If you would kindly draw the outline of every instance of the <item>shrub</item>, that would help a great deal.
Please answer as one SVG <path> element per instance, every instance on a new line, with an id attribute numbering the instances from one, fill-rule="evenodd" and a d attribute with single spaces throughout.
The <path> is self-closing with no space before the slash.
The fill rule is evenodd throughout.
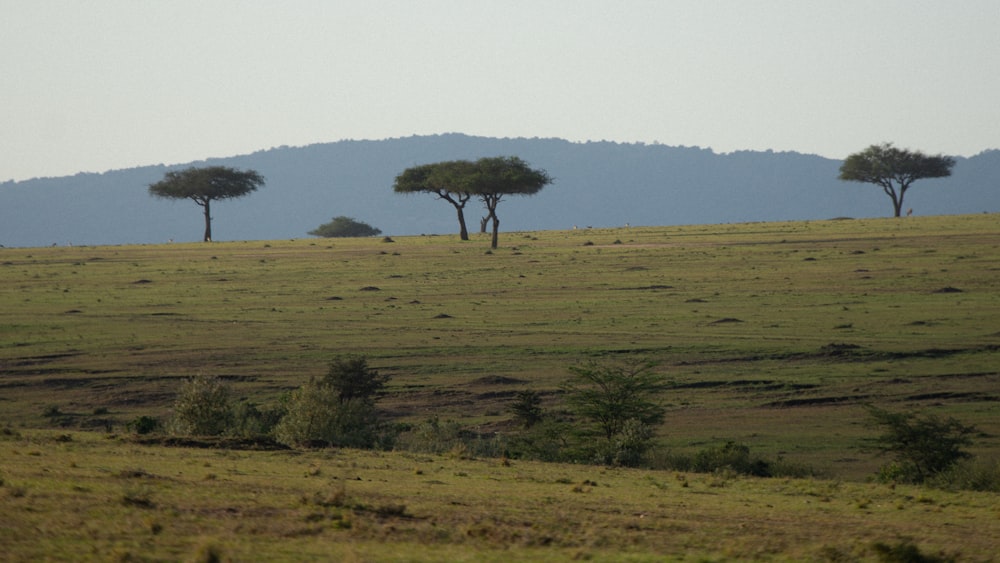
<path id="1" fill-rule="evenodd" d="M 380 423 L 375 405 L 375 398 L 390 378 L 368 367 L 366 358 L 358 356 L 336 358 L 331 364 L 328 373 L 321 380 L 310 380 L 307 384 L 292 392 L 288 400 L 285 413 L 274 429 L 275 439 L 287 445 L 331 445 L 343 447 L 369 448 L 388 445 L 394 436 Z"/>
<path id="2" fill-rule="evenodd" d="M 524 390 L 517 393 L 515 397 L 515 401 L 511 404 L 510 409 L 514 416 L 525 429 L 530 428 L 542 420 L 543 412 L 541 406 L 541 397 L 538 392 L 531 390 Z"/>
<path id="3" fill-rule="evenodd" d="M 365 357 L 349 355 L 335 358 L 331 363 L 322 384 L 328 386 L 335 391 L 339 402 L 346 402 L 351 400 L 374 401 L 376 395 L 381 392 L 390 377 L 386 375 L 380 375 L 378 371 L 369 367 Z"/>
<path id="4" fill-rule="evenodd" d="M 160 423 L 158 419 L 149 416 L 143 415 L 126 424 L 126 428 L 131 431 L 141 435 L 152 433 L 160 428 Z"/>
<path id="5" fill-rule="evenodd" d="M 344 237 L 366 237 L 375 236 L 381 234 L 381 230 L 349 217 L 343 216 L 339 216 L 334 218 L 329 222 L 322 225 L 307 233 L 314 236 L 331 238 Z"/>
<path id="6" fill-rule="evenodd" d="M 516 458 L 552 462 L 570 461 L 581 458 L 573 448 L 570 439 L 573 433 L 571 425 L 564 421 L 557 420 L 552 417 L 546 417 L 539 422 L 511 436 L 508 445 L 508 456 Z"/>
<path id="7" fill-rule="evenodd" d="M 634 465 L 640 462 L 642 456 L 652 445 L 653 433 L 650 429 L 663 421 L 665 410 L 655 399 L 655 395 L 667 386 L 662 376 L 652 371 L 656 364 L 648 361 L 634 360 L 618 364 L 604 365 L 594 362 L 569 368 L 575 377 L 563 387 L 567 394 L 567 402 L 576 415 L 591 422 L 604 444 L 595 446 L 597 458 L 609 463 Z"/>
<path id="8" fill-rule="evenodd" d="M 882 542 L 875 542 L 872 546 L 879 561 L 883 563 L 945 563 L 955 561 L 954 557 L 930 555 L 922 553 L 918 547 L 909 541 L 902 541 L 893 546 Z"/>
<path id="9" fill-rule="evenodd" d="M 374 407 L 368 402 L 354 399 L 341 402 L 338 392 L 332 387 L 320 381 L 310 380 L 309 382 L 291 393 L 287 406 L 287 412 L 274 429 L 275 439 L 287 445 L 328 445 L 366 448 L 373 447 L 376 441 L 377 419 Z"/>
<path id="10" fill-rule="evenodd" d="M 634 467 L 640 465 L 645 459 L 647 453 L 653 445 L 653 431 L 650 426 L 637 419 L 633 418 L 625 421 L 621 430 L 614 438 L 611 444 L 611 448 L 606 452 L 599 461 L 607 464 Z"/>
<path id="11" fill-rule="evenodd" d="M 274 408 L 260 409 L 253 402 L 242 401 L 234 406 L 232 422 L 226 433 L 239 438 L 258 438 L 270 435 L 285 413 L 284 408 L 280 406 Z"/>
<path id="12" fill-rule="evenodd" d="M 766 461 L 758 457 L 752 457 L 748 446 L 729 441 L 720 447 L 701 450 L 696 455 L 693 461 L 692 470 L 697 472 L 710 473 L 725 471 L 730 471 L 740 474 L 767 477 L 772 475 L 770 464 Z"/>
<path id="13" fill-rule="evenodd" d="M 207 376 L 199 376 L 189 380 L 182 386 L 174 405 L 173 429 L 174 433 L 188 435 L 211 436 L 219 435 L 227 431 L 233 421 L 233 412 L 229 389 L 219 378 Z"/>
<path id="14" fill-rule="evenodd" d="M 490 433 L 484 434 L 462 427 L 458 422 L 451 420 L 442 421 L 436 416 L 418 424 L 399 436 L 397 448 L 415 452 L 438 454 L 449 454 L 455 457 L 500 457 L 509 455 L 508 443 L 503 435 Z"/>
<path id="15" fill-rule="evenodd" d="M 872 421 L 883 429 L 883 433 L 872 441 L 878 450 L 893 455 L 894 462 L 882 468 L 879 474 L 879 479 L 915 483 L 922 483 L 929 478 L 947 470 L 961 460 L 972 456 L 961 448 L 971 444 L 970 434 L 976 431 L 975 427 L 966 425 L 953 418 L 942 419 L 932 414 L 896 413 L 870 407 L 869 412 Z"/>
<path id="16" fill-rule="evenodd" d="M 969 490 L 987 492 L 1000 492 L 1000 460 L 988 461 L 973 459 L 959 461 L 947 469 L 931 477 L 927 482 L 932 486 L 947 489 Z"/>

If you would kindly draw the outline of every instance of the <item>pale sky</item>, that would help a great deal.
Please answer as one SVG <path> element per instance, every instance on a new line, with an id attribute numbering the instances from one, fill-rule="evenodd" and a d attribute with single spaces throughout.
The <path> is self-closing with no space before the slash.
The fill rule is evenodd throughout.
<path id="1" fill-rule="evenodd" d="M 283 145 L 296 146 L 347 139 L 378 139 L 453 132 L 496 137 L 556 137 L 574 141 L 605 140 L 705 147 L 723 153 L 738 150 L 789 150 L 839 158 L 883 140 L 930 153 L 970 156 L 1000 146 L 1000 0 L 353 0 L 99 0 L 0 0 L 0 182 L 236 155 Z"/>

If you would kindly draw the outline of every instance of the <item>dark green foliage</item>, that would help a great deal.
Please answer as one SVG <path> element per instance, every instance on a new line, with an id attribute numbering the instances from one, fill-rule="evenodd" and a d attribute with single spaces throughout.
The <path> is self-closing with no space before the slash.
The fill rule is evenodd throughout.
<path id="1" fill-rule="evenodd" d="M 464 208 L 473 195 L 467 185 L 467 179 L 472 172 L 473 163 L 463 160 L 457 160 L 416 166 L 407 169 L 397 176 L 394 183 L 394 192 L 399 193 L 431 193 L 448 202 L 455 208 L 459 223 L 461 240 L 469 240 L 468 231 L 464 215 Z"/>
<path id="2" fill-rule="evenodd" d="M 909 541 L 903 541 L 891 546 L 882 542 L 876 542 L 872 546 L 879 561 L 883 563 L 948 563 L 956 560 L 952 557 L 929 555 L 922 553 L 918 547 Z"/>
<path id="3" fill-rule="evenodd" d="M 391 437 L 380 422 L 375 404 L 376 396 L 388 381 L 390 376 L 381 375 L 375 370 L 368 367 L 366 358 L 359 356 L 347 356 L 334 359 L 326 376 L 319 380 L 310 380 L 307 384 L 292 392 L 286 404 L 287 411 L 273 431 L 278 442 L 290 445 L 329 445 L 345 447 L 370 448 L 385 444 Z"/>
<path id="4" fill-rule="evenodd" d="M 530 428 L 542 420 L 541 396 L 538 392 L 531 390 L 524 390 L 517 393 L 514 401 L 509 408 L 514 415 L 515 419 L 519 421 L 524 428 Z"/>
<path id="5" fill-rule="evenodd" d="M 471 197 L 475 196 L 481 199 L 488 213 L 482 224 L 484 231 L 487 220 L 492 220 L 493 229 L 491 248 L 497 249 L 499 221 L 496 210 L 499 203 L 505 195 L 532 195 L 553 181 L 544 170 L 533 170 L 519 157 L 502 157 L 482 158 L 474 162 L 460 160 L 421 165 L 407 169 L 396 178 L 394 188 L 396 193 L 414 193 L 421 192 L 432 193 L 452 204 L 456 209 L 460 226 L 460 238 L 468 241 L 468 232 L 464 216 L 464 207 Z"/>
<path id="6" fill-rule="evenodd" d="M 729 441 L 720 447 L 701 450 L 696 455 L 693 461 L 692 470 L 697 472 L 710 473 L 722 470 L 729 470 L 739 474 L 766 477 L 772 476 L 770 464 L 766 461 L 760 458 L 751 457 L 749 446 Z"/>
<path id="7" fill-rule="evenodd" d="M 157 418 L 143 415 L 126 424 L 128 430 L 141 435 L 152 433 L 160 429 L 160 422 Z"/>
<path id="8" fill-rule="evenodd" d="M 509 457 L 550 462 L 571 462 L 587 458 L 588 451 L 580 452 L 572 440 L 574 433 L 570 423 L 548 416 L 532 426 L 512 435 L 509 439 L 508 450 Z"/>
<path id="9" fill-rule="evenodd" d="M 352 218 L 344 216 L 339 216 L 334 218 L 329 222 L 321 225 L 315 229 L 308 232 L 308 234 L 315 236 L 331 238 L 358 237 L 367 237 L 379 235 L 382 231 L 366 223 L 357 221 Z"/>
<path id="10" fill-rule="evenodd" d="M 232 436 L 251 439 L 264 437 L 270 435 L 285 413 L 284 407 L 280 406 L 272 408 L 260 408 L 254 402 L 242 401 L 234 405 L 232 423 L 227 433 Z"/>
<path id="11" fill-rule="evenodd" d="M 162 180 L 149 186 L 149 193 L 157 197 L 173 199 L 190 199 L 203 208 L 205 223 L 204 242 L 212 241 L 211 218 L 211 202 L 215 200 L 223 200 L 245 196 L 264 184 L 265 180 L 259 173 L 253 170 L 242 171 L 222 166 L 213 166 L 200 168 L 193 167 L 180 171 L 167 172 Z"/>
<path id="12" fill-rule="evenodd" d="M 653 436 L 652 427 L 663 422 L 665 410 L 654 398 L 666 385 L 663 376 L 654 372 L 655 363 L 635 360 L 616 364 L 601 364 L 593 361 L 569 368 L 575 377 L 563 387 L 567 395 L 567 404 L 576 415 L 594 424 L 594 432 L 601 440 L 595 451 L 597 458 L 605 463 L 635 465 L 650 446 Z"/>
<path id="13" fill-rule="evenodd" d="M 893 203 L 895 217 L 900 217 L 905 193 L 914 181 L 925 178 L 937 178 L 950 176 L 951 170 L 955 163 L 953 158 L 941 155 L 929 156 L 917 151 L 911 151 L 894 147 L 890 142 L 877 145 L 872 145 L 861 152 L 849 155 L 841 167 L 839 176 L 840 180 L 877 184 L 890 197 Z"/>
<path id="14" fill-rule="evenodd" d="M 184 435 L 211 436 L 221 435 L 229 429 L 233 419 L 233 407 L 229 388 L 218 377 L 198 376 L 187 381 L 182 387 L 174 404 L 173 433 Z"/>
<path id="15" fill-rule="evenodd" d="M 957 462 L 952 466 L 928 479 L 927 483 L 932 486 L 944 489 L 957 490 L 970 490 L 988 492 L 1000 492 L 1000 461 L 987 461 L 979 459 L 965 459 Z"/>
<path id="16" fill-rule="evenodd" d="M 275 437 L 280 443 L 297 446 L 328 446 L 367 448 L 375 447 L 379 440 L 379 427 L 377 413 L 372 403 L 358 399 L 341 401 L 333 388 L 318 380 L 311 380 L 306 384 L 292 392 L 287 403 L 287 413 L 276 426 L 274 430 Z"/>
<path id="17" fill-rule="evenodd" d="M 872 421 L 883 430 L 882 434 L 873 440 L 875 447 L 882 452 L 893 456 L 895 462 L 881 469 L 880 476 L 882 480 L 922 483 L 929 478 L 949 469 L 959 461 L 971 456 L 963 448 L 972 444 L 970 435 L 977 431 L 975 427 L 964 424 L 953 418 L 942 419 L 933 414 L 895 413 L 870 406 L 869 413 Z"/>
<path id="18" fill-rule="evenodd" d="M 329 386 L 336 392 L 339 402 L 345 402 L 352 400 L 372 401 L 390 379 L 389 375 L 380 375 L 379 371 L 369 368 L 366 357 L 350 355 L 335 358 L 331 363 L 322 383 Z"/>
<path id="19" fill-rule="evenodd" d="M 535 170 L 518 157 L 509 156 L 507 157 L 481 158 L 475 164 L 475 171 L 469 179 L 470 191 L 480 198 L 488 212 L 487 218 L 492 222 L 491 248 L 496 249 L 498 245 L 499 219 L 496 211 L 499 203 L 505 195 L 533 195 L 552 182 L 552 178 L 543 170 Z"/>

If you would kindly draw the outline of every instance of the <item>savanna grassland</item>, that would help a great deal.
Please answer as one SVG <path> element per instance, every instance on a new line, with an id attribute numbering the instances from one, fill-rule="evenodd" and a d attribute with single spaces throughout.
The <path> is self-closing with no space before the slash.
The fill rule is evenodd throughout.
<path id="1" fill-rule="evenodd" d="M 0 548 L 16 559 L 181 559 L 216 551 L 238 560 L 331 558 L 429 560 L 740 558 L 853 560 L 876 557 L 876 545 L 913 541 L 922 551 L 990 561 L 1000 546 L 1000 496 L 865 483 L 885 460 L 858 446 L 873 433 L 864 405 L 953 416 L 979 428 L 971 452 L 987 460 L 1000 455 L 1000 219 L 987 215 L 510 233 L 489 253 L 487 241 L 440 236 L 92 247 L 0 248 L 0 409 L 6 429 L 0 444 Z M 393 380 L 379 406 L 392 421 L 455 420 L 486 434 L 510 428 L 509 404 L 518 390 L 537 390 L 548 408 L 558 409 L 568 367 L 587 359 L 649 358 L 672 384 L 660 399 L 669 409 L 658 435 L 664 451 L 685 453 L 734 439 L 760 453 L 816 468 L 819 479 L 765 479 L 391 452 L 205 449 L 141 444 L 124 427 L 138 416 L 167 418 L 180 383 L 195 375 L 216 375 L 262 406 L 324 371 L 333 356 L 358 353 Z"/>

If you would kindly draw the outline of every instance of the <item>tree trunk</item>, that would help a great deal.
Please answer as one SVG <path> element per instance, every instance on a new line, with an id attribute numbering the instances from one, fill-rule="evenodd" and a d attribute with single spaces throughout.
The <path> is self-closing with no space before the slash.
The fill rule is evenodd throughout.
<path id="1" fill-rule="evenodd" d="M 204 209 L 205 227 L 204 237 L 203 242 L 211 242 L 212 238 L 211 224 L 210 205 L 210 199 L 205 199 L 203 205 Z"/>
<path id="2" fill-rule="evenodd" d="M 480 223 L 480 233 L 486 233 L 489 218 L 488 216 L 486 217 L 482 217 Z"/>
<path id="3" fill-rule="evenodd" d="M 457 212 L 458 219 L 460 226 L 460 240 L 467 241 L 469 240 L 469 236 L 464 215 L 464 211 L 462 206 L 455 205 Z"/>
<path id="4" fill-rule="evenodd" d="M 492 218 L 492 236 L 491 249 L 497 249 L 498 245 L 498 237 L 499 221 L 498 217 L 494 214 Z"/>

